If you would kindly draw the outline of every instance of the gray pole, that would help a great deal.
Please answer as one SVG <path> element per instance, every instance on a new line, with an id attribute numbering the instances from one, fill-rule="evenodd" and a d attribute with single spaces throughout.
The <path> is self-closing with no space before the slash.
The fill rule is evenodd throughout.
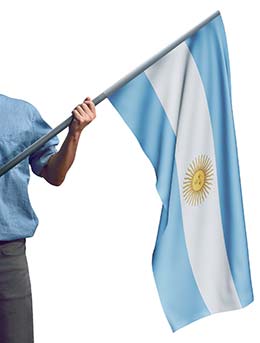
<path id="1" fill-rule="evenodd" d="M 163 49 L 124 77 L 122 78 L 95 98 L 93 100 L 95 106 L 111 95 L 117 90 L 131 80 L 165 55 L 184 41 L 191 36 L 201 28 L 215 18 L 221 14 L 217 11 L 207 18 L 191 30 L 182 36 L 177 40 Z M 72 115 L 64 121 L 55 128 L 53 129 L 47 134 L 43 136 L 27 148 L 21 153 L 9 161 L 0 168 L 0 177 L 24 159 L 36 151 L 48 141 L 69 126 L 74 116 Z"/>

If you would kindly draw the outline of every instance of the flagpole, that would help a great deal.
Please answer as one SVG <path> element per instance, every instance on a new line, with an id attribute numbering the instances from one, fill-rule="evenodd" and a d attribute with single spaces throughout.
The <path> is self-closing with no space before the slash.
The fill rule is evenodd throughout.
<path id="1" fill-rule="evenodd" d="M 127 75 L 121 79 L 113 85 L 103 92 L 108 96 L 106 97 L 108 97 L 118 89 L 141 73 L 169 52 L 175 48 L 195 33 L 201 28 L 207 24 L 212 20 L 221 14 L 217 11 L 214 13 L 188 32 L 172 43 L 156 54 Z"/>
<path id="2" fill-rule="evenodd" d="M 94 97 L 93 102 L 96 106 L 98 104 L 108 97 L 121 87 L 141 73 L 157 61 L 192 35 L 215 18 L 221 14 L 218 10 L 211 15 L 185 34 L 175 41 L 156 54 L 131 72 L 119 80 L 95 98 Z M 0 177 L 20 162 L 30 155 L 36 151 L 48 141 L 69 126 L 74 117 L 73 114 L 64 121 L 45 135 L 36 141 L 22 152 L 12 159 L 3 165 L 0 169 Z"/>

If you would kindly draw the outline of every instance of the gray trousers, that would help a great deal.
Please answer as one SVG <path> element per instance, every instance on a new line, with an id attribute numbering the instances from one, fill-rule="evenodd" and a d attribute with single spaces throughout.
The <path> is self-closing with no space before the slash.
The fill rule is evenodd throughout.
<path id="1" fill-rule="evenodd" d="M 33 343 L 33 321 L 32 304 L 31 287 L 28 267 L 26 255 L 26 243 L 25 239 L 21 239 L 7 242 L 0 241 L 0 343 Z"/>

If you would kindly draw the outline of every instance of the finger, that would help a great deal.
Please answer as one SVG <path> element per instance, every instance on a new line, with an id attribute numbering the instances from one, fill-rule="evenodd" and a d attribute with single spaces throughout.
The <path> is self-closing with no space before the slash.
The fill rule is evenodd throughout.
<path id="1" fill-rule="evenodd" d="M 83 110 L 91 116 L 91 118 L 95 118 L 95 110 L 91 110 L 90 105 L 88 105 L 84 103 L 81 105 L 81 106 Z"/>
<path id="2" fill-rule="evenodd" d="M 86 102 L 83 103 L 79 106 L 85 111 L 89 113 L 90 111 L 91 113 L 91 110 L 89 106 Z"/>
<path id="3" fill-rule="evenodd" d="M 77 110 L 83 118 L 84 117 L 85 117 L 87 113 L 88 115 L 90 111 L 88 108 L 88 111 L 85 111 L 82 107 L 82 105 L 78 105 L 80 106 L 77 106 Z"/>
<path id="4" fill-rule="evenodd" d="M 74 109 L 72 112 L 74 116 L 74 118 L 80 121 L 82 120 L 82 116 L 77 109 Z"/>
<path id="5" fill-rule="evenodd" d="M 96 111 L 95 104 L 91 101 L 84 101 L 85 104 L 89 107 L 92 112 L 96 113 Z"/>
<path id="6" fill-rule="evenodd" d="M 93 119 L 91 115 L 92 115 L 92 112 L 88 109 L 89 112 L 84 111 L 81 107 L 82 106 L 78 106 L 77 109 L 79 113 L 81 116 L 81 121 L 84 121 L 86 118 L 88 122 L 92 121 Z"/>
<path id="7" fill-rule="evenodd" d="M 78 111 L 76 112 L 80 113 L 79 110 L 79 109 L 81 105 L 77 105 L 74 109 L 73 111 Z"/>

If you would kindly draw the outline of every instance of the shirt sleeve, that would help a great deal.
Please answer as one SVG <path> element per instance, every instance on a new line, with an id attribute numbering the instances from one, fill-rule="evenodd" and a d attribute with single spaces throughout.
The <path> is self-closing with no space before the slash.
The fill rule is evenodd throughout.
<path id="1" fill-rule="evenodd" d="M 56 135 L 48 141 L 41 147 L 36 151 L 30 155 L 29 160 L 33 173 L 40 177 L 42 176 L 40 174 L 43 167 L 47 164 L 50 157 L 58 151 L 56 147 L 59 143 L 59 139 Z M 32 138 L 32 143 L 33 143 L 40 138 L 48 133 L 52 129 L 50 125 L 45 121 L 43 119 L 37 109 L 33 107 L 32 130 L 33 137 Z"/>

